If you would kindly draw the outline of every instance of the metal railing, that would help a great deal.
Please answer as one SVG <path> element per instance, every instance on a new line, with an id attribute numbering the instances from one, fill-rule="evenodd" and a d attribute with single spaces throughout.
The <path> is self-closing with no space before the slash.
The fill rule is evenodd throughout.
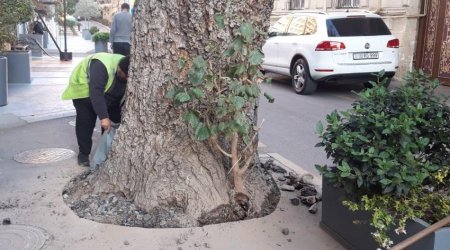
<path id="1" fill-rule="evenodd" d="M 360 5 L 360 0 L 333 0 L 333 7 L 336 8 L 358 8 Z"/>
<path id="2" fill-rule="evenodd" d="M 450 222 L 450 215 L 448 215 L 448 216 L 439 221 L 432 225 L 413 235 L 408 238 L 400 243 L 391 248 L 391 250 L 401 250 L 405 249 L 409 246 L 420 240 L 430 234 L 443 227 L 447 226 Z"/>
<path id="3" fill-rule="evenodd" d="M 290 0 L 290 2 L 289 9 L 292 10 L 300 10 L 304 8 L 304 4 L 305 0 Z"/>

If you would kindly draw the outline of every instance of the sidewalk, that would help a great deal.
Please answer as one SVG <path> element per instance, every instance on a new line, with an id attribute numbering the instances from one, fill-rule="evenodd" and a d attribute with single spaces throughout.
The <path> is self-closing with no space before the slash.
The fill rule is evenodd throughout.
<path id="1" fill-rule="evenodd" d="M 61 101 L 61 94 L 67 85 L 70 74 L 73 68 L 86 56 L 94 53 L 94 49 L 95 45 L 92 41 L 83 39 L 80 32 L 76 37 L 68 29 L 67 42 L 67 51 L 73 53 L 73 57 L 72 61 L 65 62 L 59 60 L 59 52 L 53 41 L 49 37 L 49 47 L 46 49 L 50 56 L 36 57 L 32 57 L 31 68 L 31 74 L 32 80 L 31 84 L 12 84 L 8 85 L 8 105 L 0 107 L 0 129 L 22 125 L 26 123 L 75 115 L 74 109 L 71 101 Z M 97 22 L 91 21 L 89 26 L 97 26 L 106 32 L 109 28 Z M 59 35 L 57 39 L 60 49 L 64 51 L 64 39 L 63 35 Z"/>
<path id="2" fill-rule="evenodd" d="M 58 57 L 32 58 L 32 84 L 9 84 L 8 105 L 0 108 L 0 220 L 10 219 L 12 225 L 6 226 L 0 225 L 0 249 L 24 249 L 28 246 L 34 246 L 40 249 L 71 249 L 214 249 L 235 250 L 246 249 L 291 249 L 338 250 L 343 248 L 319 227 L 320 213 L 314 215 L 309 213 L 307 207 L 292 205 L 289 199 L 294 197 L 292 193 L 282 192 L 282 197 L 275 212 L 266 217 L 243 221 L 192 228 L 166 229 L 150 229 L 126 227 L 99 223 L 78 218 L 63 201 L 62 189 L 71 179 L 86 169 L 77 165 L 75 156 L 77 148 L 74 130 L 74 109 L 71 101 L 61 101 L 60 96 L 67 83 L 71 71 L 82 58 L 77 56 L 70 62 L 61 62 Z M 24 164 L 15 160 L 25 151 L 46 148 L 66 150 L 68 157 L 60 161 L 34 164 Z M 75 36 L 68 36 L 68 50 L 81 56 L 90 53 L 93 44 Z M 36 157 L 45 160 L 62 155 L 43 154 Z M 289 229 L 289 235 L 282 234 L 282 229 Z M 97 131 L 94 136 L 94 145 L 99 136 Z"/>

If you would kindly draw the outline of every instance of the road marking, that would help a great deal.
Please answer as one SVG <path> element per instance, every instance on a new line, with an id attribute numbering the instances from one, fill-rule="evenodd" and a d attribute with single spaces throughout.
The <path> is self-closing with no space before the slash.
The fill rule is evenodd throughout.
<path id="1" fill-rule="evenodd" d="M 302 167 L 287 159 L 277 153 L 267 153 L 266 155 L 270 156 L 271 157 L 283 165 L 287 168 L 295 172 L 300 176 L 304 174 L 311 174 L 314 178 L 313 177 L 313 182 L 315 185 L 322 186 L 322 181 L 321 177 L 309 172 Z"/>

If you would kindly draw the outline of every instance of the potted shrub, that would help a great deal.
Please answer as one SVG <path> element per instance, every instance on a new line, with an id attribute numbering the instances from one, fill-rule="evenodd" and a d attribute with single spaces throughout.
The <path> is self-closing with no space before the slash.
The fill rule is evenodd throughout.
<path id="1" fill-rule="evenodd" d="M 334 111 L 326 117 L 327 124 L 326 129 L 320 121 L 316 127 L 322 141 L 316 145 L 325 148 L 328 157 L 331 157 L 335 166 L 316 166 L 323 176 L 323 198 L 321 226 L 333 235 L 348 249 L 375 249 L 379 247 L 388 247 L 406 238 L 450 214 L 450 109 L 447 104 L 448 97 L 440 97 L 433 93 L 439 82 L 430 80 L 422 71 L 415 71 L 408 74 L 403 85 L 396 89 L 389 91 L 384 86 L 386 79 L 378 81 L 374 86 L 358 94 L 359 98 L 352 105 L 350 110 L 343 112 Z M 417 242 L 408 249 L 446 249 L 450 243 L 450 228 L 443 228 L 435 233 Z"/>
<path id="2" fill-rule="evenodd" d="M 98 27 L 96 26 L 92 26 L 91 28 L 90 26 L 89 32 L 92 36 L 93 35 L 98 32 L 100 31 Z"/>
<path id="3" fill-rule="evenodd" d="M 102 52 L 108 52 L 108 46 L 109 36 L 109 32 L 96 32 L 92 37 L 92 39 L 95 43 L 95 53 Z"/>
<path id="4" fill-rule="evenodd" d="M 2 59 L 3 63 L 0 65 L 7 65 L 8 79 L 7 78 L 8 83 L 30 83 L 31 81 L 30 65 L 31 59 L 31 53 L 28 49 L 24 51 L 20 50 L 11 50 L 11 44 L 14 44 L 17 40 L 17 25 L 31 20 L 33 15 L 33 3 L 29 0 L 6 0 L 4 1 L 0 1 L 0 51 L 1 56 L 7 58 L 7 64 L 4 59 Z M 0 82 L 5 82 L 5 75 L 2 76 Z M 1 72 L 5 69 L 0 69 Z"/>

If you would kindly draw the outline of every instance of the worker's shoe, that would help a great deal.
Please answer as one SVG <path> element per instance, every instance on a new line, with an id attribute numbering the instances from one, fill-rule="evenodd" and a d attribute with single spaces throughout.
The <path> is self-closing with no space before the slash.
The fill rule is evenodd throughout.
<path id="1" fill-rule="evenodd" d="M 83 154 L 84 153 L 79 153 L 78 156 L 78 165 L 85 167 L 89 167 L 90 165 L 89 159 L 89 155 Z"/>

